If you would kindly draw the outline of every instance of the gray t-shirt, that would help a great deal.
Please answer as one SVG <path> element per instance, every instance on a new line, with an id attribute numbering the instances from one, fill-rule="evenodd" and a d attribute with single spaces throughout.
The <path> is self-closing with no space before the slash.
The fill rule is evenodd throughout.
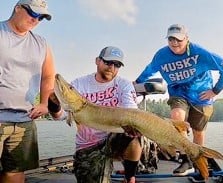
<path id="1" fill-rule="evenodd" d="M 21 36 L 14 33 L 10 28 L 7 21 L 3 21 L 5 22 L 0 22 L 0 120 L 5 122 L 10 121 L 14 122 L 29 121 L 28 114 L 27 112 L 32 109 L 36 97 L 39 91 L 40 87 L 41 73 L 42 69 L 42 65 L 45 59 L 46 54 L 47 46 L 45 39 L 29 31 L 25 36 Z"/>

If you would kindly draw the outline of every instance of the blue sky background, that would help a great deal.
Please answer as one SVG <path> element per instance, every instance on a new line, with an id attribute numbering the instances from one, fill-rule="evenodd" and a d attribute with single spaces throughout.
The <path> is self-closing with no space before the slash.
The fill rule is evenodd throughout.
<path id="1" fill-rule="evenodd" d="M 185 1 L 175 0 L 65 0 L 61 1 L 57 0 L 48 0 L 49 11 L 51 12 L 53 17 L 51 21 L 43 20 L 34 31 L 45 37 L 52 48 L 57 72 L 64 76 L 69 82 L 77 77 L 94 72 L 96 68 L 95 63 L 95 58 L 103 47 L 111 45 L 119 47 L 124 51 L 125 57 L 125 67 L 120 69 L 120 75 L 131 80 L 135 80 L 136 78 L 150 61 L 156 51 L 161 47 L 165 46 L 167 42 L 165 38 L 168 26 L 175 23 L 183 24 L 188 28 L 190 40 L 199 44 L 208 49 L 223 56 L 223 24 L 222 20 L 223 14 L 223 0 L 189 0 Z M 4 20 L 9 18 L 17 0 L 0 0 L 0 20 Z M 151 98 L 165 98 L 167 95 L 161 95 L 151 96 Z"/>

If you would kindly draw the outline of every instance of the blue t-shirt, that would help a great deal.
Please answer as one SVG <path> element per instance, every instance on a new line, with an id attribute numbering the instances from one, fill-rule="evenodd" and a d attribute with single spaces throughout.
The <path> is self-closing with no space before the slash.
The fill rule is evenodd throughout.
<path id="1" fill-rule="evenodd" d="M 161 48 L 154 56 L 151 62 L 144 70 L 136 80 L 137 83 L 141 83 L 146 81 L 149 77 L 153 76 L 156 72 L 160 72 L 162 76 L 168 85 L 168 91 L 170 96 L 183 97 L 189 102 L 194 105 L 209 105 L 213 103 L 213 100 L 200 100 L 200 96 L 202 92 L 208 90 L 213 89 L 214 93 L 219 93 L 223 88 L 223 58 L 216 54 L 212 53 L 208 51 L 196 44 L 190 42 L 189 46 L 189 50 L 183 54 L 180 55 L 174 54 L 168 46 Z M 211 74 L 211 70 L 218 70 L 220 74 L 220 77 L 215 86 L 213 88 L 213 79 Z"/>

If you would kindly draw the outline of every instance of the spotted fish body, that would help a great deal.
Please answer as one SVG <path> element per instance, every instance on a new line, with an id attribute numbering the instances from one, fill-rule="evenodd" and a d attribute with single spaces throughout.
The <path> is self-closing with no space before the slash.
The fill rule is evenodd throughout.
<path id="1" fill-rule="evenodd" d="M 180 134 L 179 130 L 181 127 L 183 122 L 179 122 L 167 120 L 161 118 L 155 114 L 138 109 L 116 107 L 102 106 L 97 105 L 92 103 L 79 94 L 77 91 L 58 74 L 57 74 L 55 78 L 55 93 L 58 99 L 65 110 L 71 112 L 75 121 L 80 124 L 83 124 L 89 127 L 104 131 L 122 133 L 124 126 L 131 126 L 136 129 L 142 134 L 151 140 L 155 142 L 163 147 L 165 147 L 168 152 L 173 153 L 177 149 L 185 152 L 191 159 L 199 170 L 202 176 L 207 179 L 209 175 L 207 165 L 207 158 L 212 158 L 223 159 L 223 155 L 216 151 L 196 144 L 192 142 L 182 135 Z"/>

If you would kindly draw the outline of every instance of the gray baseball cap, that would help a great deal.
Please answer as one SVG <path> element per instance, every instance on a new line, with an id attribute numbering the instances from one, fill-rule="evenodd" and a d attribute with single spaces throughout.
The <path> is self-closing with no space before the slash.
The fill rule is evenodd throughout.
<path id="1" fill-rule="evenodd" d="M 178 38 L 176 39 L 183 40 L 187 35 L 187 31 L 185 27 L 185 26 L 178 24 L 174 24 L 172 25 L 168 28 L 168 29 L 166 38 L 173 37 Z"/>
<path id="2" fill-rule="evenodd" d="M 46 0 L 19 0 L 16 5 L 28 5 L 31 9 L 33 12 L 45 15 L 45 17 L 47 20 L 51 20 L 52 17 L 51 16 L 48 10 L 48 8 Z"/>
<path id="3" fill-rule="evenodd" d="M 111 46 L 109 46 L 104 48 L 103 48 L 100 53 L 99 56 L 99 58 L 102 58 L 107 61 L 117 61 L 121 63 L 122 65 L 123 66 L 124 66 L 123 61 L 124 55 L 122 51 L 122 50 L 119 49 L 119 48 Z"/>

